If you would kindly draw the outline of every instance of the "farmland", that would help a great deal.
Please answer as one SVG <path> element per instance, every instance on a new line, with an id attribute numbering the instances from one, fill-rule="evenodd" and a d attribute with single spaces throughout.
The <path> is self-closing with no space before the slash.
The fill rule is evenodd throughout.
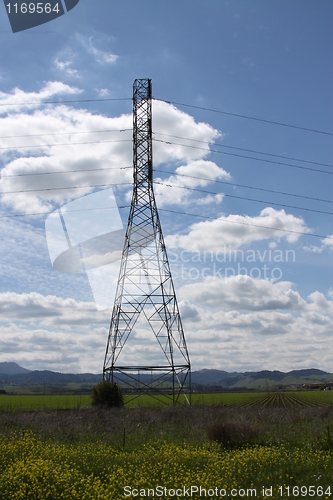
<path id="1" fill-rule="evenodd" d="M 333 391 L 298 391 L 296 392 L 274 392 L 270 393 L 262 392 L 228 393 L 196 394 L 192 394 L 192 405 L 196 406 L 201 405 L 235 407 L 259 406 L 268 407 L 274 407 L 311 406 L 333 405 Z M 5 410 L 9 411 L 22 409 L 27 410 L 58 409 L 73 409 L 91 405 L 91 396 L 63 395 L 0 395 L 0 410 Z M 135 398 L 131 397 L 124 398 L 129 400 L 128 406 L 164 406 L 169 403 L 169 399 L 158 401 L 147 396 L 142 395 Z"/>
<path id="2" fill-rule="evenodd" d="M 268 393 L 262 392 L 197 394 L 193 392 L 191 400 L 193 406 L 202 405 L 234 407 L 258 406 L 277 407 L 308 406 L 329 405 L 333 404 L 333 391 L 295 391 L 291 392 L 276 392 Z M 76 395 L 0 395 L 0 410 L 11 410 L 22 409 L 29 410 L 52 409 L 73 409 L 91 405 L 91 397 L 87 395 L 78 396 Z M 164 406 L 169 403 L 169 399 L 158 401 L 147 396 L 142 395 L 135 398 L 131 396 L 127 397 L 128 401 L 128 406 Z"/>
<path id="3" fill-rule="evenodd" d="M 302 498 L 331 498 L 333 494 L 332 473 L 333 391 L 259 393 L 192 394 L 192 407 L 149 406 L 147 398 L 143 396 L 132 401 L 132 407 L 101 409 L 91 406 L 88 396 L 0 396 L 0 497 L 6 500 L 29 499 L 124 499 L 124 486 L 144 490 L 138 498 L 145 498 L 150 487 L 150 498 L 183 498 L 172 490 L 197 486 L 206 489 L 219 488 L 216 498 L 231 496 L 231 491 L 241 490 L 234 498 L 242 498 L 246 490 L 253 490 L 252 498 L 287 498 L 288 487 Z M 273 495 L 263 495 L 262 487 L 272 488 Z M 166 489 L 161 497 L 155 494 L 159 485 Z M 219 437 L 221 429 L 227 438 L 224 442 Z M 192 498 L 201 498 L 194 490 Z"/>

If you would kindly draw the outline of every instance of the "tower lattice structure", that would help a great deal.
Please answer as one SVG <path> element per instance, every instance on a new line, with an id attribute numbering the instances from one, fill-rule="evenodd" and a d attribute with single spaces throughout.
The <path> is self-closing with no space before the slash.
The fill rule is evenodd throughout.
<path id="1" fill-rule="evenodd" d="M 152 88 L 150 79 L 136 79 L 133 86 L 133 172 L 134 182 L 132 199 L 121 262 L 105 357 L 103 373 L 104 378 L 119 383 L 135 397 L 141 393 L 148 393 L 153 397 L 167 401 L 171 399 L 173 403 L 190 403 L 191 387 L 190 361 L 162 231 L 153 189 L 152 132 Z M 148 331 L 153 333 L 147 348 L 144 348 Z M 129 354 L 131 359 L 141 359 L 137 362 L 128 364 Z M 133 339 L 135 350 L 130 345 Z"/>

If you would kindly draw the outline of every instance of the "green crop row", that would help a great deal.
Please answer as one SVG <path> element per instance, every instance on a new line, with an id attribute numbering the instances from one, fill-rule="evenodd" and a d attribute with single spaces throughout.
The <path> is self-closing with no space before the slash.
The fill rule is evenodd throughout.
<path id="1" fill-rule="evenodd" d="M 288 407 L 292 405 L 301 406 L 312 406 L 329 405 L 333 404 L 333 391 L 296 391 L 292 392 L 269 393 L 212 393 L 202 394 L 192 393 L 191 400 L 192 405 L 203 405 L 233 407 L 244 407 L 256 405 Z M 7 411 L 19 409 L 33 410 L 46 409 L 69 409 L 78 408 L 91 405 L 91 396 L 63 395 L 0 395 L 0 410 L 7 410 Z M 172 405 L 172 399 L 171 395 L 166 395 L 157 399 L 147 395 L 140 395 L 138 396 L 126 396 L 125 401 L 128 406 L 163 406 Z M 182 404 L 186 403 L 183 397 L 179 400 Z"/>
<path id="2" fill-rule="evenodd" d="M 0 410 L 10 410 L 23 409 L 28 410 L 51 409 L 71 409 L 78 408 L 82 406 L 86 406 L 91 404 L 91 400 L 90 396 L 57 395 L 0 395 Z"/>

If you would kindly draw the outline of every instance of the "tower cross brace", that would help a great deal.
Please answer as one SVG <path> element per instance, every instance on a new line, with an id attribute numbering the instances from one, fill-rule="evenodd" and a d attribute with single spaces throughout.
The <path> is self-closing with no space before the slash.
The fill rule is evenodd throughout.
<path id="1" fill-rule="evenodd" d="M 119 274 L 114 305 L 111 320 L 104 362 L 103 378 L 119 383 L 134 399 L 143 392 L 167 403 L 190 404 L 191 394 L 191 372 L 190 361 L 162 231 L 153 189 L 152 130 L 152 88 L 150 79 L 136 79 L 133 86 L 133 192 Z M 147 331 L 153 332 L 154 346 L 150 343 L 149 347 L 142 351 L 143 343 L 136 342 L 137 352 L 143 352 L 138 361 L 127 364 L 126 359 L 138 359 L 130 345 L 134 337 L 140 336 L 144 338 Z M 156 363 L 150 363 L 156 354 Z"/>

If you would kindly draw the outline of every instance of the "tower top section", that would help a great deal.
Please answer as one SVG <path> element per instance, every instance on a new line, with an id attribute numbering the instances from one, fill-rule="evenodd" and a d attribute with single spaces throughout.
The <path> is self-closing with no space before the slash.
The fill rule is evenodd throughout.
<path id="1" fill-rule="evenodd" d="M 135 79 L 133 86 L 133 166 L 134 188 L 134 195 L 135 203 L 138 204 L 143 190 L 152 189 L 153 185 L 152 150 L 152 90 L 151 79 Z"/>

